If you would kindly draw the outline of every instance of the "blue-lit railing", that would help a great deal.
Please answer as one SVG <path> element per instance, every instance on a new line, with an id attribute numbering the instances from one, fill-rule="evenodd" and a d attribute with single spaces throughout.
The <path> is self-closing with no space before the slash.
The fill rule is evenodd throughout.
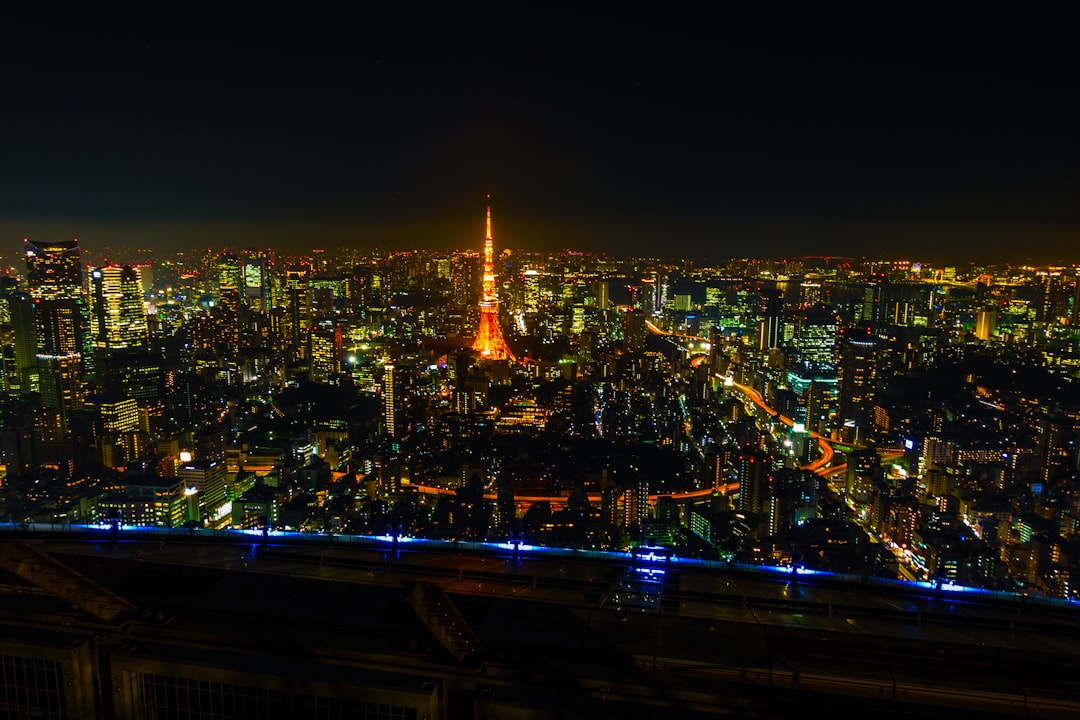
<path id="1" fill-rule="evenodd" d="M 906 580 L 820 571 L 795 565 L 777 566 L 679 557 L 671 548 L 638 546 L 628 551 L 595 550 L 534 545 L 516 541 L 490 542 L 424 539 L 401 535 L 356 535 L 256 529 L 169 528 L 152 526 L 115 525 L 109 522 L 96 524 L 52 524 L 48 523 L 0 524 L 0 533 L 23 534 L 92 535 L 104 539 L 118 539 L 126 541 L 178 539 L 193 540 L 254 541 L 346 545 L 364 547 L 463 551 L 503 555 L 510 553 L 519 558 L 585 559 L 617 563 L 630 563 L 633 567 L 672 570 L 680 568 L 706 568 L 780 577 L 828 580 L 871 587 L 888 588 L 908 593 L 921 590 L 928 596 L 961 599 L 979 599 L 1075 609 L 1080 608 L 1080 601 L 1046 596 L 970 587 L 946 582 Z"/>

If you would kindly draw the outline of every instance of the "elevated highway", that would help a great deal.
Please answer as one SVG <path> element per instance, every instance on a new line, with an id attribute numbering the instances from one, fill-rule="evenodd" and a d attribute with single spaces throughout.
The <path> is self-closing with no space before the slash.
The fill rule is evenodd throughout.
<path id="1" fill-rule="evenodd" d="M 743 393 L 752 403 L 783 424 L 789 427 L 793 427 L 795 423 L 793 419 L 782 414 L 766 404 L 759 391 L 749 386 L 739 383 L 732 382 L 731 386 Z M 808 431 L 809 435 L 818 441 L 821 453 L 819 457 L 810 463 L 804 465 L 802 469 L 811 470 L 820 474 L 822 470 L 826 470 L 832 461 L 834 454 L 831 439 L 814 431 Z"/>

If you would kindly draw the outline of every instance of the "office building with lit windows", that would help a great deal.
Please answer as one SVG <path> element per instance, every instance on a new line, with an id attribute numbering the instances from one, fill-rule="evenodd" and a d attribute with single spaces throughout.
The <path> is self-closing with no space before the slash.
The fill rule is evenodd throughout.
<path id="1" fill-rule="evenodd" d="M 399 364 L 386 364 L 383 368 L 382 386 L 383 416 L 383 428 L 386 437 L 395 440 L 407 433 L 407 421 L 404 415 L 404 410 L 406 403 L 406 368 Z"/>
<path id="2" fill-rule="evenodd" d="M 3 328 L 6 342 L 3 351 L 3 370 L 4 390 L 13 394 L 32 391 L 38 388 L 38 372 L 36 356 L 38 352 L 37 330 L 35 323 L 35 302 L 23 293 L 17 293 L 12 297 L 7 298 L 6 303 L 10 321 Z"/>
<path id="3" fill-rule="evenodd" d="M 57 409 L 63 429 L 67 429 L 71 414 L 83 408 L 85 396 L 82 356 L 78 352 L 59 355 L 37 355 L 37 363 L 39 382 L 39 388 L 43 405 Z"/>
<path id="4" fill-rule="evenodd" d="M 287 345 L 298 358 L 308 359 L 310 354 L 309 335 L 312 323 L 310 271 L 306 266 L 295 265 L 286 269 L 284 290 L 285 298 L 285 316 L 282 329 Z"/>
<path id="5" fill-rule="evenodd" d="M 81 257 L 78 240 L 55 242 L 41 242 L 24 239 L 24 243 L 27 272 L 27 284 L 32 298 L 42 300 L 67 300 L 82 297 L 82 270 Z"/>
<path id="6" fill-rule="evenodd" d="M 270 262 L 265 252 L 253 250 L 244 253 L 241 270 L 241 281 L 239 287 L 243 288 L 242 294 L 245 304 L 261 312 L 267 311 L 273 304 Z"/>
<path id="7" fill-rule="evenodd" d="M 40 377 L 44 374 L 44 390 L 48 395 L 44 402 L 58 409 L 64 419 L 80 406 L 85 375 L 92 371 L 93 364 L 85 362 L 90 340 L 86 330 L 89 317 L 83 289 L 83 274 L 78 240 L 44 243 L 24 239 L 27 285 L 34 306 L 21 309 L 22 320 L 29 311 L 34 325 L 37 349 L 32 378 L 24 378 L 21 387 L 25 389 L 42 389 Z"/>
<path id="8" fill-rule="evenodd" d="M 997 310 L 993 308 L 982 308 L 977 311 L 976 316 L 975 337 L 983 341 L 989 340 L 997 333 Z"/>
<path id="9" fill-rule="evenodd" d="M 311 379 L 318 382 L 329 382 L 333 378 L 341 373 L 343 358 L 343 334 L 341 325 L 331 323 L 321 324 L 312 330 L 310 339 L 311 349 Z"/>
<path id="10" fill-rule="evenodd" d="M 822 307 L 816 307 L 795 313 L 792 342 L 801 360 L 816 363 L 835 363 L 839 325 L 835 314 Z"/>
<path id="11" fill-rule="evenodd" d="M 794 415 L 796 421 L 804 423 L 808 429 L 824 434 L 828 422 L 837 409 L 838 393 L 837 369 L 833 364 L 802 361 L 793 364 L 787 373 L 787 384 L 795 394 L 797 403 Z"/>
<path id="12" fill-rule="evenodd" d="M 130 266 L 111 265 L 93 269 L 90 274 L 91 333 L 95 349 L 103 351 L 145 349 L 148 341 L 148 329 L 141 285 L 137 272 Z"/>
<path id="13" fill-rule="evenodd" d="M 871 423 L 876 386 L 878 341 L 874 336 L 863 334 L 856 334 L 845 339 L 842 343 L 838 382 L 839 396 L 839 417 L 852 441 L 863 442 Z"/>
<path id="14" fill-rule="evenodd" d="M 125 397 L 110 397 L 98 400 L 98 406 L 103 431 L 107 433 L 121 433 L 139 428 L 139 417 L 137 401 L 133 398 Z"/>

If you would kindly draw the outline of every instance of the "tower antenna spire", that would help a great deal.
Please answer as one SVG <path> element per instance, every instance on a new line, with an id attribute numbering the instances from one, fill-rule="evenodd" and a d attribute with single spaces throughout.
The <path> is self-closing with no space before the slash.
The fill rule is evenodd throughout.
<path id="1" fill-rule="evenodd" d="M 498 314 L 498 302 L 494 264 L 493 238 L 491 228 L 491 217 L 490 194 L 487 194 L 486 233 L 484 243 L 482 295 L 480 305 L 480 315 L 478 332 L 472 348 L 479 352 L 484 359 L 516 360 L 506 343 L 500 328 Z"/>

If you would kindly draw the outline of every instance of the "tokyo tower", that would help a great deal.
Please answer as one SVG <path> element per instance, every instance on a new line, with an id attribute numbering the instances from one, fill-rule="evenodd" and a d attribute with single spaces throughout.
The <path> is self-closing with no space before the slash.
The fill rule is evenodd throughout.
<path id="1" fill-rule="evenodd" d="M 489 203 L 487 207 L 486 234 L 484 248 L 484 267 L 479 326 L 472 348 L 481 354 L 481 359 L 504 360 L 516 360 L 503 338 L 498 317 L 498 300 L 496 292 L 493 256 L 493 241 L 491 229 L 491 212 Z"/>

